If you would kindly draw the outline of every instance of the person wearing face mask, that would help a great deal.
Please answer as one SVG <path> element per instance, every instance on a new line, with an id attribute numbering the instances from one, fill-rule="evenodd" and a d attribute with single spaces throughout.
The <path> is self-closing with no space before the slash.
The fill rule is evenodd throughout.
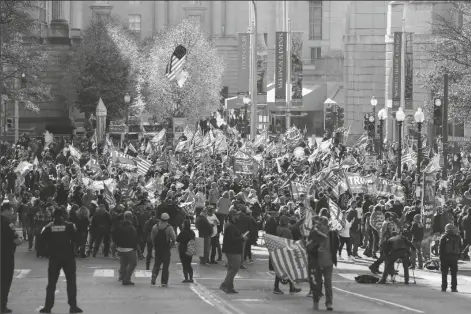
<path id="1" fill-rule="evenodd" d="M 234 294 L 239 293 L 234 288 L 234 279 L 238 272 L 241 266 L 242 258 L 243 243 L 247 240 L 247 236 L 242 234 L 238 229 L 236 225 L 239 218 L 239 212 L 234 208 L 230 208 L 228 216 L 228 221 L 224 229 L 223 247 L 222 252 L 226 255 L 227 263 L 227 269 L 226 276 L 220 287 L 221 290 L 228 294 Z"/>
<path id="2" fill-rule="evenodd" d="M 60 208 L 56 208 L 53 213 L 53 221 L 44 228 L 41 235 L 47 245 L 50 256 L 48 270 L 48 284 L 46 290 L 46 296 L 45 305 L 40 311 L 40 313 L 50 313 L 54 305 L 56 286 L 60 273 L 61 268 L 64 272 L 67 283 L 67 294 L 70 307 L 69 313 L 82 313 L 83 311 L 77 305 L 76 294 L 77 296 L 76 277 L 76 266 L 74 249 L 77 241 L 77 235 L 75 225 L 62 219 L 64 214 Z"/>

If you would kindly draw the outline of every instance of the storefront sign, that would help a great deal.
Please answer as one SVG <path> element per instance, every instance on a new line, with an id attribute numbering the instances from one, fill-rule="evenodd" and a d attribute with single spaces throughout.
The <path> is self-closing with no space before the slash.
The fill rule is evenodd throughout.
<path id="1" fill-rule="evenodd" d="M 303 107 L 303 96 L 302 92 L 303 86 L 303 70 L 302 53 L 303 45 L 302 32 L 291 32 L 291 84 L 292 88 L 291 93 L 291 106 L 296 107 Z"/>

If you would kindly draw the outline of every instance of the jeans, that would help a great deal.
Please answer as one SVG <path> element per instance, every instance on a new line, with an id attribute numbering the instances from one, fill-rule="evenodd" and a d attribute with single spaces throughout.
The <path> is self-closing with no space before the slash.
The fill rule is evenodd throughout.
<path id="1" fill-rule="evenodd" d="M 7 307 L 8 297 L 12 282 L 14 274 L 14 256 L 13 254 L 10 256 L 2 256 L 0 278 L 1 279 L 0 304 L 1 309 L 5 308 Z"/>
<path id="2" fill-rule="evenodd" d="M 94 244 L 94 246 L 93 253 L 96 254 L 97 253 L 103 239 L 104 245 L 104 256 L 108 256 L 110 248 L 110 233 L 108 230 L 104 230 L 98 229 L 96 232 L 96 240 Z"/>
<path id="3" fill-rule="evenodd" d="M 387 256 L 385 270 L 382 276 L 382 280 L 386 280 L 388 275 L 388 274 L 393 275 L 395 270 L 394 271 L 394 266 L 395 262 L 399 259 L 401 259 L 403 266 L 404 274 L 404 278 L 405 282 L 409 282 L 409 266 L 410 254 L 408 250 L 404 249 L 400 249 L 398 250 L 393 252 Z"/>
<path id="4" fill-rule="evenodd" d="M 83 232 L 78 233 L 78 239 L 79 237 L 78 246 L 80 254 L 82 257 L 85 256 L 86 245 L 88 233 L 87 231 Z"/>
<path id="5" fill-rule="evenodd" d="M 221 288 L 222 288 L 227 291 L 234 290 L 234 279 L 238 272 L 240 268 L 242 259 L 240 254 L 227 254 L 226 252 L 227 266 L 226 276 L 221 286 Z"/>
<path id="6" fill-rule="evenodd" d="M 351 232 L 350 235 L 350 240 L 353 248 L 352 249 L 352 255 L 354 256 L 358 256 L 358 249 L 361 243 L 361 234 L 358 230 L 358 232 Z"/>
<path id="7" fill-rule="evenodd" d="M 247 240 L 243 240 L 241 245 L 242 245 L 241 263 L 241 265 L 244 263 L 245 259 L 245 249 Z"/>
<path id="8" fill-rule="evenodd" d="M 252 244 L 247 239 L 244 250 L 245 255 L 244 262 L 248 257 L 250 261 L 252 259 L 251 248 Z"/>
<path id="9" fill-rule="evenodd" d="M 341 256 L 342 251 L 344 244 L 346 244 L 346 248 L 348 256 L 351 256 L 352 254 L 351 248 L 352 248 L 351 242 L 351 238 L 347 237 L 343 237 L 342 236 L 338 237 L 340 238 L 339 250 L 338 255 Z"/>
<path id="10" fill-rule="evenodd" d="M 149 269 L 150 267 L 150 263 L 152 258 L 153 246 L 152 241 L 147 241 L 146 245 L 147 249 L 146 260 L 146 269 Z"/>
<path id="11" fill-rule="evenodd" d="M 192 260 L 192 256 L 189 256 L 185 254 L 180 253 L 180 260 L 182 264 L 183 272 L 185 280 L 192 280 L 193 278 L 193 269 L 191 265 Z"/>
<path id="12" fill-rule="evenodd" d="M 221 246 L 220 243 L 219 238 L 219 234 L 215 235 L 217 236 L 211 237 L 211 258 L 211 262 L 215 262 L 216 251 L 218 253 L 218 257 L 219 259 L 222 258 Z"/>
<path id="13" fill-rule="evenodd" d="M 447 279 L 448 275 L 448 271 L 450 271 L 451 277 L 451 287 L 453 290 L 457 289 L 457 280 L 458 264 L 458 260 L 455 258 L 447 258 L 440 261 L 441 262 L 442 284 L 441 288 L 446 291 L 448 283 Z"/>
<path id="14" fill-rule="evenodd" d="M 165 251 L 161 251 L 155 250 L 155 260 L 152 272 L 152 277 L 153 279 L 157 278 L 159 274 L 160 268 L 162 265 L 162 271 L 161 284 L 168 284 L 169 274 L 169 266 L 171 257 L 171 253 L 170 250 Z"/>
<path id="15" fill-rule="evenodd" d="M 119 279 L 121 279 L 123 283 L 126 283 L 131 282 L 131 277 L 137 265 L 137 253 L 135 249 L 131 250 L 133 251 L 125 252 L 118 252 L 119 257 L 120 255 L 120 260 Z"/>
<path id="16" fill-rule="evenodd" d="M 204 256 L 202 257 L 200 257 L 200 264 L 206 263 L 209 262 L 209 258 L 211 246 L 211 237 L 204 237 Z"/>
<path id="17" fill-rule="evenodd" d="M 420 269 L 424 268 L 423 267 L 422 245 L 420 239 L 419 241 L 414 241 L 412 242 L 416 249 L 416 251 L 413 250 L 411 254 L 411 263 L 415 268 L 416 264 L 416 259 L 418 259 L 418 268 Z"/>
<path id="18" fill-rule="evenodd" d="M 371 227 L 372 233 L 372 244 L 373 242 L 371 249 L 372 247 L 372 253 L 375 254 L 380 248 L 380 235 L 378 231 L 372 228 Z"/>
<path id="19" fill-rule="evenodd" d="M 385 256 L 383 250 L 381 248 L 380 252 L 380 255 L 378 259 L 370 266 L 372 268 L 378 270 L 380 265 L 385 261 Z"/>
<path id="20" fill-rule="evenodd" d="M 54 258 L 49 258 L 48 277 L 48 284 L 46 289 L 46 293 L 45 308 L 52 309 L 55 301 L 55 297 L 56 285 L 60 274 L 60 270 L 63 269 L 65 276 L 67 284 L 67 288 L 68 304 L 72 307 L 77 306 L 77 302 L 76 297 L 77 293 L 76 280 L 76 265 L 74 257 L 64 258 Z"/>
<path id="21" fill-rule="evenodd" d="M 324 283 L 326 301 L 325 304 L 327 307 L 332 306 L 333 302 L 332 276 L 333 272 L 333 265 L 322 268 L 317 267 L 314 271 L 315 284 L 314 285 L 313 296 L 314 302 L 319 303 L 322 290 L 322 286 Z"/>

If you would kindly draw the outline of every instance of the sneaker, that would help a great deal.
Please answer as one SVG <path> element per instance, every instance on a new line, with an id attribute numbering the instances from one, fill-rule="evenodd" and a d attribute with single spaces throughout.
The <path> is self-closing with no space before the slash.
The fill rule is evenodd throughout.
<path id="1" fill-rule="evenodd" d="M 441 290 L 442 292 L 446 292 L 448 290 L 446 288 L 442 288 Z"/>
<path id="2" fill-rule="evenodd" d="M 295 289 L 290 289 L 290 293 L 298 293 L 302 291 L 302 289 L 300 288 L 293 288 Z"/>
<path id="3" fill-rule="evenodd" d="M 238 294 L 239 292 L 233 289 L 225 291 L 227 295 L 228 294 Z"/>
<path id="4" fill-rule="evenodd" d="M 45 308 L 41 308 L 43 309 L 40 309 L 39 313 L 51 313 L 51 309 Z"/>
<path id="5" fill-rule="evenodd" d="M 226 292 L 227 289 L 225 285 L 224 287 L 224 284 L 221 284 L 219 288 L 221 290 L 225 292 Z"/>
<path id="6" fill-rule="evenodd" d="M 133 282 L 129 281 L 127 282 L 123 282 L 122 285 L 125 286 L 133 286 L 136 284 Z"/>
<path id="7" fill-rule="evenodd" d="M 457 292 L 459 291 L 455 288 L 456 289 L 452 289 L 451 292 Z"/>
<path id="8" fill-rule="evenodd" d="M 362 259 L 362 257 L 357 254 L 353 256 L 355 257 L 353 258 Z"/>
<path id="9" fill-rule="evenodd" d="M 329 311 L 333 311 L 333 307 L 331 306 L 327 306 L 326 310 Z"/>
<path id="10" fill-rule="evenodd" d="M 161 287 L 164 288 L 169 286 L 167 285 L 169 284 L 161 284 L 160 288 Z"/>
<path id="11" fill-rule="evenodd" d="M 83 310 L 76 306 L 71 307 L 73 306 L 71 306 L 69 310 L 69 313 L 83 313 Z"/>
<path id="12" fill-rule="evenodd" d="M 184 283 L 188 283 L 191 282 L 187 279 L 185 279 L 181 282 Z"/>
<path id="13" fill-rule="evenodd" d="M 193 279 L 189 279 L 188 282 L 190 283 L 194 283 L 194 280 Z"/>
<path id="14" fill-rule="evenodd" d="M 276 289 L 276 287 L 273 291 L 274 295 L 275 294 L 281 295 L 285 293 L 279 289 Z"/>
<path id="15" fill-rule="evenodd" d="M 3 308 L 3 310 L 2 308 L 0 313 L 3 313 L 1 314 L 6 313 L 10 313 L 14 312 L 10 309 L 6 307 Z"/>

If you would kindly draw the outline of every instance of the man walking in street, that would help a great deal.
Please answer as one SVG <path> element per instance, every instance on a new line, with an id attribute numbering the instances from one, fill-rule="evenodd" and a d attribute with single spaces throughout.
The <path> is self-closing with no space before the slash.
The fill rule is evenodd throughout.
<path id="1" fill-rule="evenodd" d="M 131 277 L 137 264 L 137 250 L 138 240 L 136 228 L 132 225 L 133 215 L 129 210 L 124 213 L 124 219 L 114 231 L 113 235 L 117 248 L 118 254 L 120 258 L 119 281 L 122 281 L 122 285 L 126 286 L 135 284 L 131 281 Z"/>
<path id="2" fill-rule="evenodd" d="M 0 304 L 1 306 L 1 313 L 12 313 L 11 309 L 7 308 L 8 297 L 12 282 L 14 273 L 14 255 L 16 250 L 16 246 L 20 244 L 21 242 L 13 227 L 12 229 L 10 218 L 13 213 L 13 210 L 9 202 L 1 204 L 1 270 L 0 274 L 1 290 Z"/>
<path id="3" fill-rule="evenodd" d="M 441 237 L 439 247 L 439 251 L 441 267 L 442 279 L 442 284 L 441 288 L 442 292 L 446 292 L 448 283 L 447 279 L 449 270 L 451 274 L 451 292 L 458 292 L 457 287 L 458 257 L 459 258 L 461 250 L 460 247 L 460 238 L 455 228 L 452 224 L 447 224 L 445 228 L 445 234 Z"/>
<path id="4" fill-rule="evenodd" d="M 161 265 L 162 267 L 161 287 L 167 287 L 169 278 L 169 267 L 171 256 L 171 249 L 176 242 L 176 236 L 173 227 L 169 223 L 170 216 L 166 213 L 161 214 L 161 221 L 156 225 L 152 228 L 151 236 L 155 252 L 155 259 L 154 266 L 152 272 L 151 284 L 154 285 L 156 284 L 156 280 L 159 274 L 160 269 Z"/>
<path id="5" fill-rule="evenodd" d="M 243 249 L 242 244 L 247 240 L 246 236 L 242 235 L 236 226 L 239 216 L 239 212 L 234 208 L 229 209 L 228 222 L 225 227 L 224 230 L 223 246 L 222 251 L 226 256 L 227 262 L 227 273 L 224 281 L 219 288 L 227 294 L 234 294 L 239 293 L 234 288 L 234 279 L 238 272 L 241 266 Z"/>

